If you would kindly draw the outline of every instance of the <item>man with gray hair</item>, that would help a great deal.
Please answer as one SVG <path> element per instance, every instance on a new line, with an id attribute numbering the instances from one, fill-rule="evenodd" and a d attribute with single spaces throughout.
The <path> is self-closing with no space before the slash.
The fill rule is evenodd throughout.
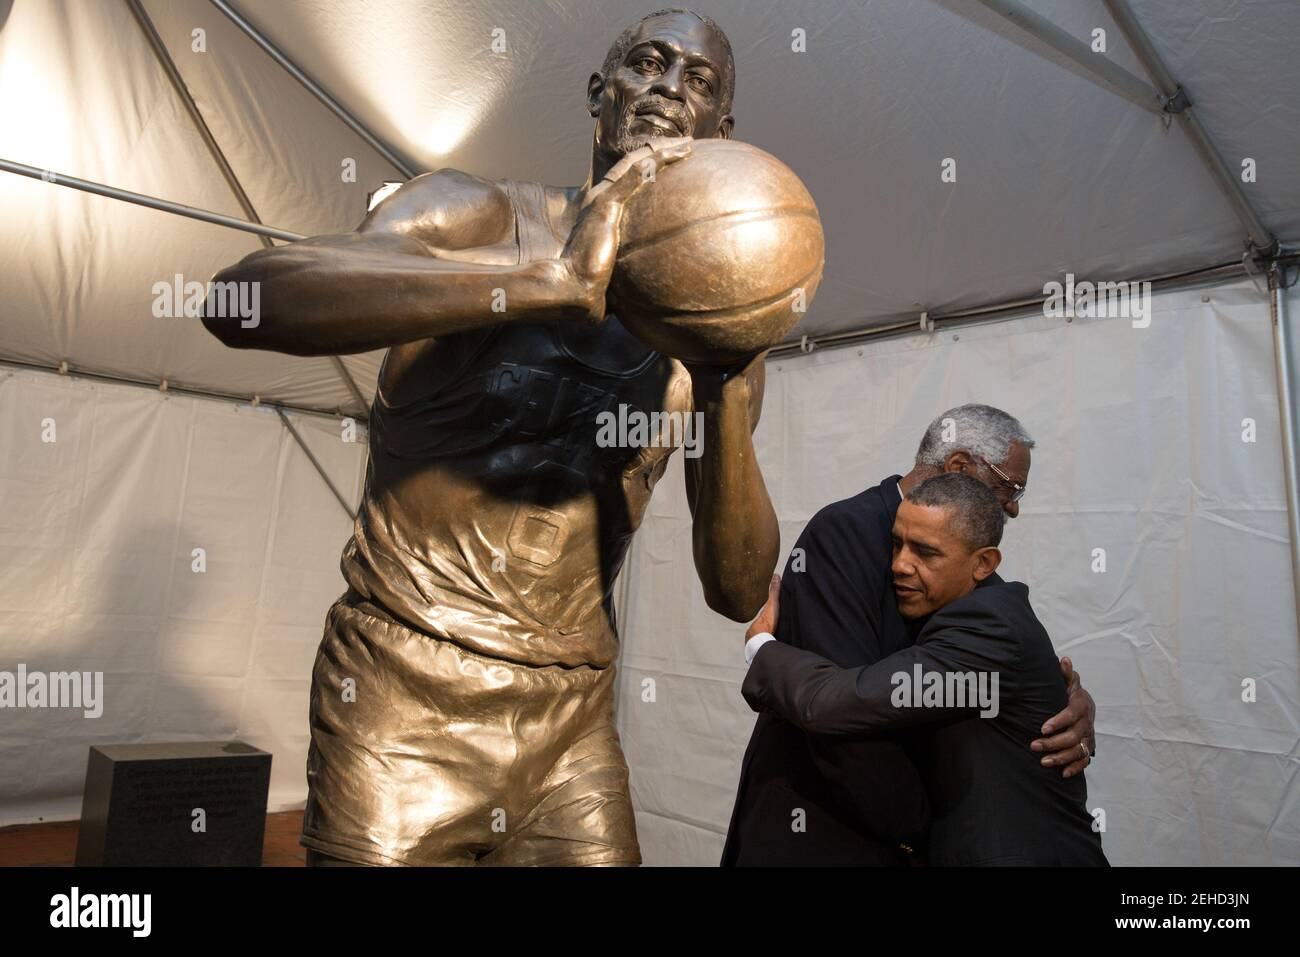
<path id="1" fill-rule="evenodd" d="M 867 736 L 909 731 L 909 754 L 916 763 L 930 801 L 929 860 L 937 865 L 1106 866 L 1100 838 L 1087 807 L 1084 774 L 1064 777 L 1041 765 L 1025 745 L 1067 700 L 1051 640 L 1032 610 L 1024 584 L 1004 581 L 997 575 L 1005 511 L 992 490 L 972 476 L 950 471 L 930 477 L 909 492 L 898 510 L 892 534 L 892 576 L 898 607 L 916 641 L 871 666 L 840 668 L 820 655 L 772 640 L 780 615 L 780 577 L 773 576 L 767 603 L 747 632 L 747 655 L 752 662 L 741 691 L 754 710 L 774 714 L 812 736 Z"/>
<path id="2" fill-rule="evenodd" d="M 927 429 L 919 446 L 912 472 L 901 480 L 905 491 L 918 481 L 943 472 L 959 472 L 973 475 L 994 491 L 1008 517 L 1015 518 L 1019 512 L 1018 502 L 1024 493 L 1030 464 L 1030 450 L 1036 445 L 1018 420 L 1001 410 L 986 405 L 968 404 L 951 409 L 935 419 Z"/>
<path id="3" fill-rule="evenodd" d="M 1027 484 L 1034 441 L 1016 418 L 988 405 L 968 404 L 941 413 L 926 430 L 908 474 L 894 474 L 857 495 L 824 507 L 808 523 L 790 554 L 780 588 L 781 615 L 773 633 L 778 641 L 815 653 L 845 669 L 872 664 L 912 644 L 893 591 L 891 530 L 903 498 L 927 479 L 946 473 L 966 474 L 987 486 L 1007 516 L 1016 518 Z M 913 849 L 927 840 L 929 816 L 925 789 L 901 742 L 886 735 L 866 740 L 835 740 L 808 734 L 774 714 L 760 713 L 744 757 L 736 800 L 722 857 L 723 866 L 765 865 L 814 866 L 830 864 L 896 866 L 914 860 Z M 1095 706 L 1065 658 L 1060 664 L 1069 696 L 1067 708 L 1044 723 L 1030 749 L 1045 767 L 1062 769 L 1063 777 L 1078 775 L 1094 755 L 1093 718 Z"/>

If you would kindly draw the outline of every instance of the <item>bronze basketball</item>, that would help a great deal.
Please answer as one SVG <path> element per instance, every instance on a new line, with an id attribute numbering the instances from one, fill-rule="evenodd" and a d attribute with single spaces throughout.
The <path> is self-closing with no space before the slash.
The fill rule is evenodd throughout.
<path id="1" fill-rule="evenodd" d="M 816 205 L 798 177 L 775 157 L 751 145 L 723 139 L 696 140 L 689 156 L 658 171 L 655 182 L 644 185 L 633 195 L 624 212 L 618 257 L 610 287 L 612 309 L 627 329 L 658 351 L 682 360 L 714 364 L 734 361 L 776 345 L 793 328 L 812 301 L 824 266 L 824 239 Z"/>

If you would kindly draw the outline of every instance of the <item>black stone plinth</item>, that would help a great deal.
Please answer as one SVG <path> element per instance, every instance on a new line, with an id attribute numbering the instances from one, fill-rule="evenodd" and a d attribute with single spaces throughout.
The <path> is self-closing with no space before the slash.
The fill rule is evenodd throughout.
<path id="1" fill-rule="evenodd" d="M 261 861 L 272 755 L 241 742 L 186 742 L 98 746 L 90 747 L 76 857 L 76 865 L 144 866 L 178 865 L 199 866 L 259 866 Z M 205 830 L 195 829 L 201 808 Z"/>

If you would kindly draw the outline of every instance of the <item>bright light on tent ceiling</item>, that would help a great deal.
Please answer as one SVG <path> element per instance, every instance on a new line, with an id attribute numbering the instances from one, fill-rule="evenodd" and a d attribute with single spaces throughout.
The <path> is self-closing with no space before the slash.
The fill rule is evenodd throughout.
<path id="1" fill-rule="evenodd" d="M 439 109 L 439 114 L 422 139 L 422 145 L 435 156 L 447 155 L 455 149 L 478 122 L 479 118 L 473 111 L 462 106 Z"/>
<path id="2" fill-rule="evenodd" d="M 10 29 L 0 42 L 0 103 L 4 104 L 3 120 L 0 124 L 0 156 L 31 165 L 57 171 L 67 171 L 74 165 L 75 157 L 72 121 L 67 104 L 72 101 L 70 90 L 55 71 L 40 65 L 40 51 L 30 31 L 23 37 L 16 23 L 10 23 Z"/>
<path id="3" fill-rule="evenodd" d="M 357 107 L 359 116 L 368 121 L 383 139 L 423 160 L 446 156 L 459 149 L 491 112 L 514 71 L 525 69 L 529 59 L 522 55 L 488 57 L 485 69 L 466 70 L 466 51 L 479 50 L 485 41 L 480 19 L 466 12 L 452 13 L 427 0 L 376 0 L 365 5 L 353 3 L 314 3 L 309 17 L 292 12 L 299 4 L 264 4 L 271 36 L 297 34 L 301 48 L 314 51 L 313 73 L 332 94 Z"/>

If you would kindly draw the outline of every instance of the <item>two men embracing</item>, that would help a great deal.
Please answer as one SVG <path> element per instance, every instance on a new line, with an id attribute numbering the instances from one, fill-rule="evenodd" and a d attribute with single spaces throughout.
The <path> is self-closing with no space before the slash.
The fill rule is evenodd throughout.
<path id="1" fill-rule="evenodd" d="M 797 542 L 783 578 L 774 576 L 768 601 L 746 634 L 744 697 L 759 715 L 745 757 L 722 862 L 724 866 L 770 865 L 1023 865 L 1106 866 L 1099 835 L 1087 810 L 1084 768 L 1095 754 L 1094 705 L 1066 658 L 1058 663 L 1049 637 L 1030 606 L 1027 586 L 997 576 L 1004 521 L 1017 515 L 1028 479 L 1033 441 L 1014 417 L 986 405 L 965 405 L 945 412 L 927 428 L 911 470 L 818 511 Z"/>

